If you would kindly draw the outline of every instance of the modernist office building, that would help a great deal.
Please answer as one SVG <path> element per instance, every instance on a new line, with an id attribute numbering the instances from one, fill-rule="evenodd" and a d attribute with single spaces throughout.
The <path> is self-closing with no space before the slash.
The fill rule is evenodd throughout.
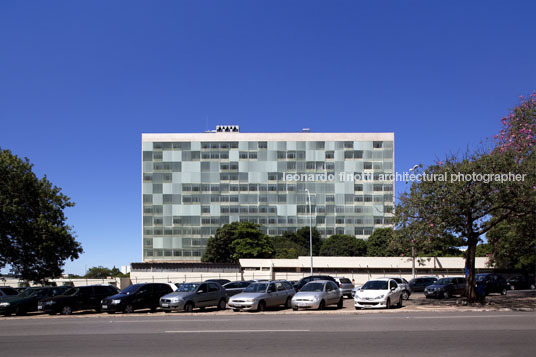
<path id="1" fill-rule="evenodd" d="M 394 133 L 315 133 L 307 131 L 294 133 L 240 133 L 237 127 L 219 127 L 216 131 L 202 133 L 158 134 L 142 134 L 143 261 L 199 261 L 209 238 L 222 224 L 246 221 L 260 224 L 268 235 L 277 235 L 309 225 L 308 189 L 311 196 L 313 224 L 324 238 L 334 234 L 347 234 L 366 239 L 375 228 L 392 226 L 394 199 Z"/>

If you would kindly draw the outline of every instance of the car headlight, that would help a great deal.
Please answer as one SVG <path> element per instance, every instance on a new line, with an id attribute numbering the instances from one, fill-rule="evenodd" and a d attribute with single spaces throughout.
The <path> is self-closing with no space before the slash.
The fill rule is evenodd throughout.
<path id="1" fill-rule="evenodd" d="M 52 305 L 56 303 L 56 301 L 52 300 L 48 301 L 47 301 L 43 304 L 46 305 Z"/>
<path id="2" fill-rule="evenodd" d="M 121 302 L 121 300 L 117 299 L 115 299 L 111 301 L 111 304 L 116 305 L 116 304 L 120 304 Z"/>
<path id="3" fill-rule="evenodd" d="M 383 294 L 381 295 L 380 295 L 374 298 L 377 299 L 383 299 L 385 295 Z"/>
<path id="4" fill-rule="evenodd" d="M 179 302 L 183 300 L 181 297 L 176 297 L 169 299 L 172 301 L 170 302 L 175 302 L 175 303 Z"/>
<path id="5" fill-rule="evenodd" d="M 321 299 L 320 298 L 319 296 L 313 296 L 311 299 L 311 301 L 316 302 L 317 302 Z"/>
<path id="6" fill-rule="evenodd" d="M 254 298 L 251 298 L 243 300 L 248 303 L 252 303 L 256 301 L 255 300 Z"/>
<path id="7" fill-rule="evenodd" d="M 6 307 L 10 306 L 10 303 L 8 302 L 2 302 L 1 304 L 0 302 L 0 307 Z"/>

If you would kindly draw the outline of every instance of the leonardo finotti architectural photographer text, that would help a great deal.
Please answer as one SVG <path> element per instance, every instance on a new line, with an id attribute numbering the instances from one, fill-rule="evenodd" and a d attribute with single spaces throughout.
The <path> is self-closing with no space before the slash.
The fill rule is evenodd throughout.
<path id="1" fill-rule="evenodd" d="M 343 182 L 366 181 L 372 181 L 376 180 L 385 181 L 391 181 L 393 180 L 403 182 L 438 181 L 454 183 L 455 182 L 469 182 L 471 181 L 489 183 L 494 181 L 502 183 L 512 181 L 524 181 L 527 174 L 513 173 L 474 173 L 469 174 L 465 173 L 452 173 L 430 174 L 423 173 L 416 174 L 407 172 L 391 174 L 353 173 L 342 172 L 335 174 L 320 173 L 312 174 L 305 174 L 289 173 L 283 172 L 283 181 L 293 182 Z"/>

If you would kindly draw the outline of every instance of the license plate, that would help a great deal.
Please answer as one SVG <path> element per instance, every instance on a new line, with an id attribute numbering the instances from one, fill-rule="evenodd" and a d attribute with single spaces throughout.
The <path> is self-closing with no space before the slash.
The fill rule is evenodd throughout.
<path id="1" fill-rule="evenodd" d="M 169 307 L 169 304 L 167 303 L 162 303 L 162 305 L 160 306 L 165 307 Z"/>
<path id="2" fill-rule="evenodd" d="M 106 305 L 102 305 L 102 309 L 108 309 L 108 306 Z"/>
<path id="3" fill-rule="evenodd" d="M 43 310 L 43 306 L 38 306 L 38 310 Z"/>

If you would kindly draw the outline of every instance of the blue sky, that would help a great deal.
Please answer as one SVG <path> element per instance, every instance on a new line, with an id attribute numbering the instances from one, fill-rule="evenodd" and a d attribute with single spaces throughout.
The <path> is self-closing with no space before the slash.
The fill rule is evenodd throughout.
<path id="1" fill-rule="evenodd" d="M 501 117 L 517 104 L 520 95 L 529 95 L 536 87 L 536 47 L 534 43 L 535 1 L 193 1 L 4 1 L 0 2 L 0 147 L 31 159 L 39 176 L 44 174 L 77 204 L 66 213 L 85 251 L 79 260 L 67 263 L 66 272 L 83 273 L 84 267 L 122 265 L 141 260 L 140 194 L 141 132 L 200 132 L 220 124 L 238 124 L 244 132 L 298 131 L 305 127 L 317 132 L 395 132 L 396 171 L 405 171 L 416 163 L 430 164 L 450 152 L 462 151 L 499 132 Z M 398 194 L 406 188 L 398 184 Z"/>

